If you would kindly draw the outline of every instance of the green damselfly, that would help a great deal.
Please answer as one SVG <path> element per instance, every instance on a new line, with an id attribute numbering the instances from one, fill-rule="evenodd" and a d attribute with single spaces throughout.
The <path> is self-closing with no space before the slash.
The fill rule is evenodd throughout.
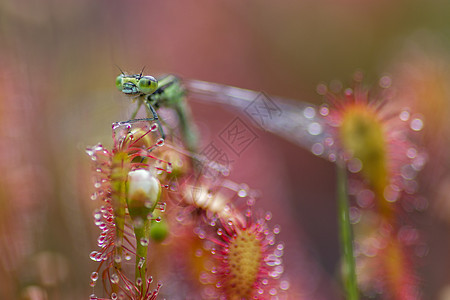
<path id="1" fill-rule="evenodd" d="M 324 120 L 322 116 L 327 111 L 327 107 L 320 108 L 310 103 L 277 97 L 268 96 L 264 93 L 221 84 L 197 80 L 183 80 L 173 75 L 166 75 L 156 79 L 152 76 L 134 75 L 128 75 L 121 73 L 116 80 L 116 85 L 119 90 L 128 95 L 135 95 L 138 100 L 138 106 L 130 118 L 134 119 L 140 107 L 144 104 L 147 110 L 148 120 L 155 120 L 160 127 L 161 136 L 165 137 L 157 112 L 160 107 L 165 107 L 174 109 L 179 120 L 180 129 L 185 144 L 189 151 L 196 153 L 198 143 L 197 132 L 191 117 L 191 113 L 186 101 L 186 97 L 191 101 L 197 101 L 211 103 L 215 103 L 240 112 L 254 122 L 256 126 L 282 137 L 320 156 L 330 156 L 328 145 L 333 142 L 331 138 L 324 129 Z M 333 156 L 328 158 L 333 160 Z"/>

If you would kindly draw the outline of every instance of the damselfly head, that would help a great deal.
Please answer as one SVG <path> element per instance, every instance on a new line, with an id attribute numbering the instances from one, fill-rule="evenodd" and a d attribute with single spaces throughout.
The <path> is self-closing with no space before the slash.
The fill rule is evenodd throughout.
<path id="1" fill-rule="evenodd" d="M 150 76 L 143 76 L 140 74 L 131 75 L 127 75 L 123 73 L 116 77 L 116 86 L 118 90 L 126 94 L 151 94 L 155 92 L 158 87 L 158 81 L 154 77 Z"/>

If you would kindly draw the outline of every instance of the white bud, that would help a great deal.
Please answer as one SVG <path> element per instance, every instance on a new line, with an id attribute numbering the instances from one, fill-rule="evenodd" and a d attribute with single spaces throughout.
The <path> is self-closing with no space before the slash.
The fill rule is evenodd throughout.
<path id="1" fill-rule="evenodd" d="M 149 170 L 143 169 L 139 169 L 134 171 L 130 171 L 128 174 L 128 197 L 129 209 L 138 208 L 145 208 L 153 210 L 156 204 L 159 200 L 161 192 L 161 186 L 159 181 Z"/>

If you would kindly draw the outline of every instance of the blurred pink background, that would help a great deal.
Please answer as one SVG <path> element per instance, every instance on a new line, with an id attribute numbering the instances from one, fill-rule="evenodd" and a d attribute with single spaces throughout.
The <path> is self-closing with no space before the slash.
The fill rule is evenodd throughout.
<path id="1" fill-rule="evenodd" d="M 2 177 L 0 184 L 0 299 L 21 299 L 29 285 L 41 286 L 51 299 L 86 299 L 91 292 L 89 277 L 95 266 L 89 259 L 89 253 L 96 248 L 97 228 L 92 224 L 92 210 L 101 204 L 89 200 L 92 190 L 89 160 L 83 149 L 99 142 L 111 146 L 111 122 L 128 118 L 129 100 L 115 89 L 114 80 L 120 69 L 128 73 L 139 73 L 144 66 L 147 74 L 173 73 L 181 76 L 232 85 L 317 104 L 323 100 L 315 92 L 317 83 L 339 79 L 347 83 L 355 70 L 363 70 L 368 81 L 375 83 L 382 74 L 391 73 L 394 81 L 407 89 L 416 85 L 408 76 L 429 78 L 434 73 L 445 88 L 429 99 L 426 95 L 416 101 L 439 103 L 438 112 L 444 114 L 423 142 L 425 148 L 434 140 L 443 140 L 429 149 L 433 155 L 425 174 L 433 174 L 435 180 L 424 181 L 422 191 L 430 201 L 430 208 L 417 218 L 417 227 L 422 230 L 429 246 L 429 253 L 419 264 L 425 299 L 449 300 L 450 266 L 446 261 L 450 249 L 449 228 L 450 224 L 448 150 L 449 106 L 449 95 L 445 86 L 449 81 L 449 36 L 450 2 L 417 0 L 383 1 L 324 0 L 276 1 L 248 0 L 183 1 L 47 0 L 12 1 L 0 0 L 0 170 Z M 235 156 L 230 179 L 245 183 L 264 194 L 258 205 L 273 212 L 272 225 L 280 223 L 282 230 L 279 239 L 285 242 L 285 271 L 291 278 L 291 288 L 298 299 L 343 299 L 337 281 L 339 253 L 336 213 L 334 165 L 282 139 L 254 128 L 258 138 L 239 156 Z M 237 115 L 217 106 L 195 102 L 192 108 L 202 134 L 202 147 L 214 140 Z M 436 116 L 436 111 L 422 113 L 426 116 Z M 436 158 L 444 158 L 443 164 L 436 163 Z"/>

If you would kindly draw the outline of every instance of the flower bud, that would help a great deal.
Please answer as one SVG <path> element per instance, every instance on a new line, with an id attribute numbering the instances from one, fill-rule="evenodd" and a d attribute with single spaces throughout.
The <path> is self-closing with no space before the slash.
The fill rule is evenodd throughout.
<path id="1" fill-rule="evenodd" d="M 128 194 L 127 201 L 129 213 L 133 220 L 145 220 L 154 209 L 161 196 L 161 186 L 159 181 L 149 170 L 141 169 L 128 172 Z"/>

